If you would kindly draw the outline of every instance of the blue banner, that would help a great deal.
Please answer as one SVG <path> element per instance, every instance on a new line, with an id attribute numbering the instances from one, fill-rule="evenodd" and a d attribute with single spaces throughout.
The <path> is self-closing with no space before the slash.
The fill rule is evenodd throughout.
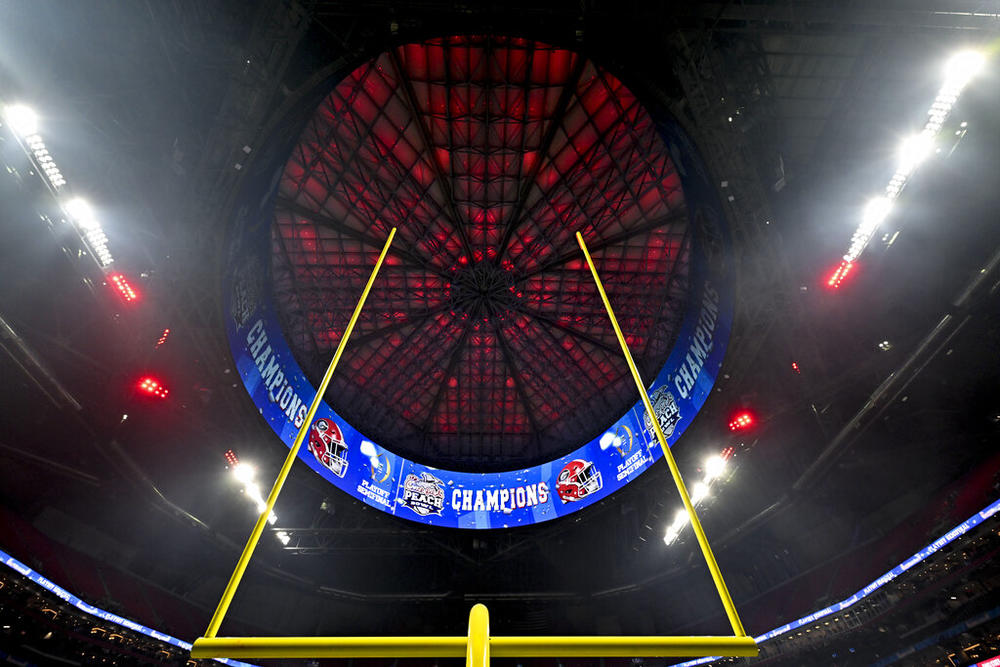
<path id="1" fill-rule="evenodd" d="M 492 529 L 528 525 L 565 516 L 605 498 L 650 468 L 663 455 L 640 401 L 598 437 L 562 457 L 531 468 L 482 474 L 436 469 L 405 458 L 367 437 L 323 402 L 299 458 L 339 489 L 387 513 L 421 523 L 468 529 Z M 274 202 L 281 176 L 303 120 L 301 110 L 298 118 L 288 118 L 284 131 L 270 133 L 283 138 L 262 147 L 245 175 L 234 210 L 224 284 L 224 311 L 230 348 L 242 382 L 262 416 L 286 445 L 291 446 L 316 391 L 300 368 L 284 338 L 270 292 L 270 249 Z M 732 323 L 733 295 L 729 270 L 729 237 L 721 204 L 708 172 L 688 136 L 674 120 L 662 114 L 656 123 L 682 180 L 689 222 L 693 231 L 688 308 L 673 350 L 648 389 L 657 417 L 670 445 L 678 440 L 708 397 L 722 363 Z M 313 105 L 299 104 L 294 108 L 311 110 Z"/>
<path id="2" fill-rule="evenodd" d="M 839 602 L 805 616 L 755 637 L 755 641 L 759 644 L 812 623 L 823 617 L 845 610 L 871 594 L 911 568 L 924 561 L 940 549 L 949 544 L 1000 511 L 1000 500 L 997 500 L 946 533 L 870 583 L 859 591 Z M 712 656 L 676 664 L 676 667 L 691 667 L 710 663 L 722 658 L 719 656 Z"/>
<path id="3" fill-rule="evenodd" d="M 755 641 L 759 644 L 811 623 L 832 613 L 844 611 L 917 564 L 926 560 L 939 550 L 990 518 L 1000 511 L 1000 500 L 996 500 L 934 541 L 851 596 L 837 603 L 755 637 Z M 90 605 L 68 591 L 60 587 L 4 551 L 0 550 L 0 562 L 84 612 L 161 641 L 189 650 L 191 644 L 137 623 L 125 618 Z M 675 667 L 687 667 L 706 664 L 719 660 L 720 656 L 711 656 L 675 664 Z M 216 659 L 225 664 L 241 667 L 248 664 L 230 659 Z M 977 624 L 984 619 L 978 616 L 966 622 L 970 624 Z"/>
<path id="4" fill-rule="evenodd" d="M 0 562 L 80 610 L 95 617 L 162 642 L 178 647 L 186 651 L 190 651 L 192 644 L 156 630 L 126 618 L 91 605 L 48 579 L 0 549 Z M 221 663 L 235 667 L 253 667 L 248 663 L 232 659 L 220 658 L 215 660 Z"/>

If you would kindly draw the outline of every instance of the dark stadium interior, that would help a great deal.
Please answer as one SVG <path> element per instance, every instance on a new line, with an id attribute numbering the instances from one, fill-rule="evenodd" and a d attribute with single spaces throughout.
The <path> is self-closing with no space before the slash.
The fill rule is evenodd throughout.
<path id="1" fill-rule="evenodd" d="M 273 479 L 287 453 L 241 385 L 223 328 L 223 265 L 235 191 L 265 138 L 285 130 L 276 120 L 324 76 L 386 65 L 416 117 L 420 70 L 400 46 L 472 35 L 486 44 L 545 43 L 577 55 L 530 84 L 560 88 L 588 66 L 674 115 L 695 140 L 726 206 L 737 295 L 732 336 L 711 396 L 672 451 L 686 479 L 698 479 L 705 457 L 733 447 L 727 474 L 698 511 L 749 635 L 761 634 L 841 601 L 1000 498 L 1000 143 L 999 16 L 995 4 L 973 0 L 634 2 L 485 3 L 295 0 L 43 2 L 0 2 L 0 104 L 29 103 L 42 119 L 40 133 L 70 185 L 98 211 L 119 270 L 138 294 L 126 303 L 99 270 L 9 125 L 0 130 L 0 549 L 88 603 L 190 643 L 203 633 L 257 515 L 227 469 L 227 449 Z M 221 635 L 464 635 L 473 603 L 488 605 L 493 633 L 514 635 L 727 634 L 730 628 L 690 529 L 666 545 L 663 534 L 681 503 L 662 460 L 615 494 L 558 520 L 503 531 L 440 528 L 387 515 L 335 488 L 301 463 L 295 464 Z M 404 231 L 397 260 L 437 298 L 376 294 L 331 386 L 331 402 L 352 422 L 416 460 L 460 470 L 508 470 L 560 456 L 601 431 L 638 397 L 599 303 L 575 304 L 594 295 L 585 268 L 545 263 L 522 246 L 509 269 L 472 271 L 493 247 L 525 239 L 500 223 L 453 247 L 470 226 L 441 229 L 443 246 L 421 249 Z M 988 519 L 848 609 L 761 644 L 761 658 L 730 661 L 782 665 L 972 665 L 1000 654 L 1000 527 Z M 357 223 L 304 196 L 280 198 L 274 222 L 274 291 L 295 357 L 313 382 L 321 376 L 378 249 L 357 242 Z M 36 664 L 186 664 L 185 650 L 83 613 L 7 567 L 0 568 L 0 655 Z M 636 338 L 650 343 L 636 357 L 645 373 L 659 368 L 673 341 L 686 268 L 675 266 L 680 281 L 627 277 L 629 263 L 657 244 L 686 249 L 683 194 L 667 192 L 653 205 L 628 200 L 632 174 L 600 184 L 621 194 L 611 216 L 624 221 L 600 257 L 621 260 L 608 272 Z M 878 233 L 838 289 L 828 285 L 869 198 L 890 180 L 900 139 L 924 126 L 948 56 L 969 47 L 987 53 L 986 65 L 964 91 L 937 137 L 938 151 L 913 173 Z M 546 290 L 594 316 L 585 330 L 532 310 L 530 289 Z M 340 178 L 368 183 L 380 161 L 355 154 L 336 163 Z M 484 211 L 531 208 L 523 192 L 483 190 Z M 666 184 L 672 162 L 652 138 L 640 147 Z M 301 225 L 346 251 L 311 254 L 313 238 L 280 230 Z M 474 170 L 472 154 L 451 137 L 451 170 Z M 503 664 L 582 667 L 598 660 L 535 658 Z M 600 120 L 566 114 L 568 145 Z M 552 381 L 534 385 L 511 378 L 552 365 Z M 431 357 L 459 379 L 426 373 L 415 362 Z M 405 185 L 386 177 L 372 191 L 387 200 Z M 136 389 L 146 376 L 170 389 L 165 398 Z M 754 415 L 750 429 L 733 431 L 727 424 L 742 409 Z M 681 659 L 608 659 L 599 664 L 673 664 Z M 552 348 L 577 353 L 578 367 L 555 365 Z M 523 228 L 544 230 L 547 211 L 536 207 Z M 357 664 L 444 664 L 449 660 L 372 660 Z M 481 345 L 466 314 L 492 332 Z M 406 119 L 379 109 L 402 137 Z M 315 133 L 338 121 L 317 111 Z M 481 289 L 503 296 L 480 302 L 468 295 Z M 280 269 L 316 282 L 279 281 Z M 428 201 L 455 206 L 454 191 Z M 292 660 L 248 660 L 255 664 L 308 664 Z M 420 212 L 396 210 L 400 226 Z M 576 249 L 567 233 L 559 252 Z M 307 134 L 297 155 L 307 163 Z"/>

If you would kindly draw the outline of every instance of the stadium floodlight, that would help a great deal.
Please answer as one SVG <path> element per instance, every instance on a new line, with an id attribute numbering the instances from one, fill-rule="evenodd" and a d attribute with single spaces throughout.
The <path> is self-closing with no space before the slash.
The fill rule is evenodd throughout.
<path id="1" fill-rule="evenodd" d="M 905 141 L 900 150 L 898 167 L 885 189 L 885 196 L 870 201 L 853 235 L 848 249 L 840 265 L 828 280 L 827 285 L 836 289 L 854 263 L 858 259 L 874 236 L 879 226 L 888 214 L 891 202 L 899 196 L 911 174 L 932 153 L 934 139 L 950 115 L 964 88 L 985 67 L 986 59 L 983 53 L 971 49 L 955 53 L 947 62 L 944 69 L 944 81 L 927 113 L 927 120 L 921 132 Z"/>
<path id="2" fill-rule="evenodd" d="M 83 199 L 76 197 L 62 203 L 63 209 L 83 234 L 85 239 L 97 257 L 102 268 L 106 268 L 115 261 L 107 247 L 108 238 L 104 233 L 89 203 Z M 136 295 L 123 276 L 119 274 L 110 276 L 127 302 L 135 299 Z M 55 176 L 50 176 L 51 182 L 57 187 L 64 185 L 65 181 L 57 171 Z"/>
<path id="3" fill-rule="evenodd" d="M 663 539 L 665 544 L 669 545 L 676 540 L 684 526 L 688 523 L 689 519 L 686 509 L 679 509 L 675 515 L 674 519 L 666 531 Z"/>
<path id="4" fill-rule="evenodd" d="M 961 90 L 977 74 L 981 71 L 985 63 L 985 59 L 982 53 L 972 50 L 965 50 L 954 54 L 945 64 L 945 82 L 944 87 L 948 89 Z"/>
<path id="5" fill-rule="evenodd" d="M 58 190 L 65 186 L 66 182 L 38 131 L 38 117 L 32 109 L 22 104 L 4 106 L 0 115 L 5 123 L 10 126 L 13 132 L 21 138 L 31 153 L 40 171 L 53 189 Z"/>
<path id="6" fill-rule="evenodd" d="M 694 486 L 690 497 L 692 504 L 697 504 L 708 498 L 710 494 L 710 489 L 709 484 L 702 482 L 698 482 Z"/>
<path id="7" fill-rule="evenodd" d="M 93 246 L 98 246 L 106 243 L 108 239 L 101 229 L 92 229 L 86 232 L 85 237 L 89 244 Z"/>
<path id="8" fill-rule="evenodd" d="M 705 470 L 704 480 L 708 483 L 720 477 L 723 473 L 726 467 L 726 460 L 721 456 L 715 455 L 706 459 L 704 463 L 704 472 Z"/>
<path id="9" fill-rule="evenodd" d="M 899 160 L 897 173 L 903 175 L 908 175 L 928 157 L 932 153 L 933 147 L 933 139 L 931 134 L 925 131 L 911 136 L 905 139 L 901 144 L 898 155 Z"/>
<path id="10" fill-rule="evenodd" d="M 84 220 L 91 220 L 95 219 L 93 211 L 89 203 L 85 200 L 79 197 L 75 197 L 64 204 L 64 209 L 75 221 L 80 222 Z"/>
<path id="11" fill-rule="evenodd" d="M 245 463 L 237 463 L 232 469 L 233 474 L 236 479 L 246 485 L 251 483 L 255 477 L 255 470 L 252 465 Z"/>
<path id="12" fill-rule="evenodd" d="M 12 129 L 22 138 L 25 138 L 37 134 L 38 126 L 38 118 L 34 111 L 30 108 L 22 104 L 16 104 L 4 107 L 3 116 Z"/>
<path id="13" fill-rule="evenodd" d="M 283 531 L 277 531 L 275 534 L 277 538 L 282 544 L 287 546 L 290 540 L 290 537 L 287 532 Z"/>
<path id="14" fill-rule="evenodd" d="M 244 489 L 245 493 L 256 505 L 258 512 L 262 512 L 266 507 L 266 503 L 262 495 L 259 485 L 255 482 L 252 481 L 247 483 Z"/>
<path id="15" fill-rule="evenodd" d="M 710 497 L 712 482 L 722 476 L 726 468 L 728 459 L 733 453 L 733 448 L 728 447 L 720 454 L 707 457 L 704 462 L 703 467 L 704 476 L 702 481 L 697 482 L 691 488 L 690 499 L 692 506 L 697 505 Z M 682 508 L 677 511 L 672 522 L 666 529 L 663 540 L 666 545 L 671 545 L 677 538 L 689 521 L 687 510 Z M 738 416 L 730 426 L 731 428 L 742 419 L 744 426 L 753 423 L 753 419 L 747 412 Z"/>
<path id="16" fill-rule="evenodd" d="M 258 512 L 262 512 L 266 509 L 267 505 L 260 488 L 258 484 L 253 481 L 245 482 L 244 492 L 255 504 Z M 277 518 L 273 511 L 268 515 L 268 523 L 272 525 L 276 523 Z"/>
<path id="17" fill-rule="evenodd" d="M 844 259 L 848 264 L 852 262 L 859 256 L 888 214 L 892 205 L 892 200 L 885 196 L 881 196 L 870 199 L 862 212 L 862 220 L 852 237 L 851 245 Z M 837 281 L 830 280 L 829 285 Z"/>
<path id="18" fill-rule="evenodd" d="M 875 230 L 885 220 L 891 208 L 892 202 L 886 197 L 881 196 L 870 199 L 865 206 L 862 216 L 862 224 L 864 228 Z"/>
<path id="19" fill-rule="evenodd" d="M 252 465 L 238 461 L 232 468 L 232 472 L 235 478 L 244 485 L 243 492 L 250 500 L 254 502 L 258 512 L 263 512 L 267 506 L 260 487 L 255 480 L 256 469 Z M 273 525 L 277 522 L 277 517 L 273 511 L 268 515 L 268 524 Z M 227 451 L 227 461 L 231 460 Z"/>
<path id="20" fill-rule="evenodd" d="M 674 519 L 668 529 L 669 532 L 679 533 L 688 522 L 689 518 L 686 510 L 682 508 L 676 512 Z"/>

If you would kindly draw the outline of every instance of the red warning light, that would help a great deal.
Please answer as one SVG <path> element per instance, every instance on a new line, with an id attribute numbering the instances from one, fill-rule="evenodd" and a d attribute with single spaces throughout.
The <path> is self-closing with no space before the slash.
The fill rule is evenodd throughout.
<path id="1" fill-rule="evenodd" d="M 156 380 L 150 377 L 144 377 L 138 384 L 139 390 L 149 395 L 165 399 L 169 392 L 165 387 Z"/>
<path id="2" fill-rule="evenodd" d="M 109 279 L 119 293 L 122 299 L 126 302 L 131 302 L 137 300 L 137 294 L 123 275 L 118 273 L 108 275 Z"/>
<path id="3" fill-rule="evenodd" d="M 741 412 L 732 418 L 732 419 L 729 423 L 729 428 L 732 432 L 745 430 L 754 424 L 755 420 L 752 414 L 748 412 Z"/>
<path id="4" fill-rule="evenodd" d="M 163 332 L 153 348 L 157 349 L 163 345 L 166 341 L 169 336 L 170 332 L 170 328 L 164 328 Z"/>
<path id="5" fill-rule="evenodd" d="M 838 289 L 853 267 L 853 262 L 846 260 L 842 260 L 836 269 L 832 273 L 827 280 L 826 285 L 832 289 Z"/>
<path id="6" fill-rule="evenodd" d="M 239 460 L 237 456 L 233 449 L 228 449 L 224 452 L 224 456 L 228 465 L 234 467 L 239 464 Z"/>
<path id="7" fill-rule="evenodd" d="M 791 365 L 793 371 L 798 374 L 800 373 L 800 368 L 796 361 L 795 363 L 794 360 Z"/>

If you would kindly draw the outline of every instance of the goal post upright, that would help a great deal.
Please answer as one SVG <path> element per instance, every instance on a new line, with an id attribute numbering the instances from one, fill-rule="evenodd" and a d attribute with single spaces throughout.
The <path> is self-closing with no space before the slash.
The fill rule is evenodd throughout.
<path id="1" fill-rule="evenodd" d="M 630 370 L 677 489 L 682 501 L 718 593 L 735 636 L 742 637 L 746 635 L 738 614 L 692 502 L 674 457 L 660 426 L 647 392 L 618 323 L 591 256 L 581 233 L 577 230 L 576 239 L 584 255 Z"/>
<path id="2" fill-rule="evenodd" d="M 273 509 L 277 499 L 296 459 L 306 435 L 344 350 L 366 300 L 396 234 L 396 226 L 391 230 L 355 308 L 330 364 L 327 369 L 269 494 L 265 506 L 257 520 L 254 527 L 205 633 L 205 638 L 214 638 L 217 634 Z"/>
<path id="3" fill-rule="evenodd" d="M 612 657 L 757 656 L 759 651 L 755 640 L 746 634 L 682 479 L 583 238 L 578 231 L 576 237 L 590 269 L 680 495 L 733 630 L 734 636 L 490 636 L 488 611 L 484 605 L 476 603 L 470 611 L 467 636 L 388 637 L 384 636 L 348 637 L 217 637 L 218 632 L 312 421 L 395 235 L 395 226 L 391 231 L 321 383 L 277 477 L 261 513 L 204 635 L 193 642 L 191 653 L 192 658 L 337 658 L 466 657 L 467 667 L 489 667 L 490 658 L 569 657 Z"/>

